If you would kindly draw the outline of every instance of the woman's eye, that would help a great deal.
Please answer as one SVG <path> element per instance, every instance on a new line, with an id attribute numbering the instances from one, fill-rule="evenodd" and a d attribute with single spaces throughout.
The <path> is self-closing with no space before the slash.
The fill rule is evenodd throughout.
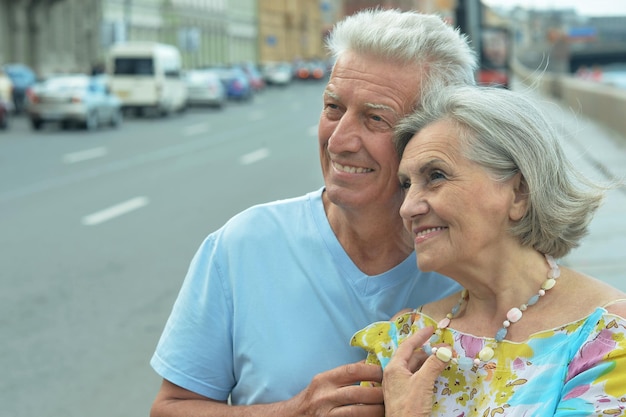
<path id="1" fill-rule="evenodd" d="M 446 177 L 444 173 L 440 171 L 432 171 L 429 175 L 429 179 L 430 181 L 434 181 L 439 180 L 447 178 Z"/>
<path id="2" fill-rule="evenodd" d="M 401 190 L 405 191 L 409 189 L 411 185 L 410 181 L 406 180 L 401 180 L 400 182 L 400 186 Z"/>

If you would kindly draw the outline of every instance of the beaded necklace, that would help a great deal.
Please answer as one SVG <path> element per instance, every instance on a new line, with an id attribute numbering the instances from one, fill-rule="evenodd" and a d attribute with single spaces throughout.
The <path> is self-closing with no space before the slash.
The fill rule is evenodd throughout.
<path id="1" fill-rule="evenodd" d="M 459 300 L 449 313 L 439 322 L 433 335 L 423 348 L 427 354 L 434 354 L 441 360 L 445 362 L 451 362 L 456 365 L 462 370 L 468 370 L 478 365 L 482 362 L 487 362 L 493 358 L 495 354 L 494 350 L 497 346 L 506 336 L 510 325 L 520 320 L 527 308 L 537 303 L 539 299 L 545 295 L 547 291 L 554 287 L 556 280 L 560 275 L 560 270 L 558 265 L 552 256 L 548 255 L 544 255 L 550 268 L 547 278 L 542 284 L 538 292 L 531 297 L 527 302 L 518 307 L 511 308 L 507 313 L 506 318 L 503 322 L 502 326 L 496 333 L 492 342 L 486 344 L 479 352 L 476 358 L 462 357 L 454 357 L 450 348 L 444 347 L 438 348 L 431 345 L 440 341 L 444 330 L 449 326 L 452 319 L 458 316 L 461 311 L 461 307 L 466 304 L 469 298 L 469 294 L 467 290 L 463 288 Z"/>

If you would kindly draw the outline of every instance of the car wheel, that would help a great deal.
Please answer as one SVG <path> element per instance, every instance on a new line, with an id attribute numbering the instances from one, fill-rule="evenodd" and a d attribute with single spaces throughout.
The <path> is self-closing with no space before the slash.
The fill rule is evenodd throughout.
<path id="1" fill-rule="evenodd" d="M 96 113 L 94 112 L 89 112 L 86 117 L 86 118 L 84 122 L 84 128 L 89 131 L 95 130 L 98 126 L 98 118 Z"/>
<path id="2" fill-rule="evenodd" d="M 117 110 L 112 113 L 110 124 L 110 125 L 115 128 L 120 126 L 123 120 L 123 115 L 121 110 Z"/>
<path id="3" fill-rule="evenodd" d="M 39 130 L 41 129 L 43 125 L 43 121 L 39 119 L 32 119 L 31 121 L 31 125 L 34 130 Z"/>

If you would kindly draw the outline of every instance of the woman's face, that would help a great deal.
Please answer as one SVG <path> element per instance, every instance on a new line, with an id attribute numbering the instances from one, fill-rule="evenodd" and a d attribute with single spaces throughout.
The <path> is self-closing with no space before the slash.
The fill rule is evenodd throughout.
<path id="1" fill-rule="evenodd" d="M 425 127 L 411 139 L 405 149 L 399 168 L 399 179 L 405 194 L 400 212 L 406 228 L 412 235 L 420 269 L 426 271 L 433 270 L 450 276 L 487 256 L 497 255 L 504 245 L 512 240 L 507 231 L 511 220 L 520 218 L 520 204 L 516 197 L 519 175 L 505 182 L 496 182 L 485 169 L 463 156 L 458 138 L 459 132 L 450 121 L 440 120 Z"/>

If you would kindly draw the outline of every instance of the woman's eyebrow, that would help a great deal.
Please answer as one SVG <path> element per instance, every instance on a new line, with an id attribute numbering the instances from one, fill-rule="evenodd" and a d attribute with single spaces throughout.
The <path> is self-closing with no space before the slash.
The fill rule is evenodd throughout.
<path id="1" fill-rule="evenodd" d="M 442 162 L 444 162 L 440 159 L 436 158 L 427 162 L 419 168 L 418 172 L 421 174 L 422 174 L 431 168 L 432 166 Z"/>

